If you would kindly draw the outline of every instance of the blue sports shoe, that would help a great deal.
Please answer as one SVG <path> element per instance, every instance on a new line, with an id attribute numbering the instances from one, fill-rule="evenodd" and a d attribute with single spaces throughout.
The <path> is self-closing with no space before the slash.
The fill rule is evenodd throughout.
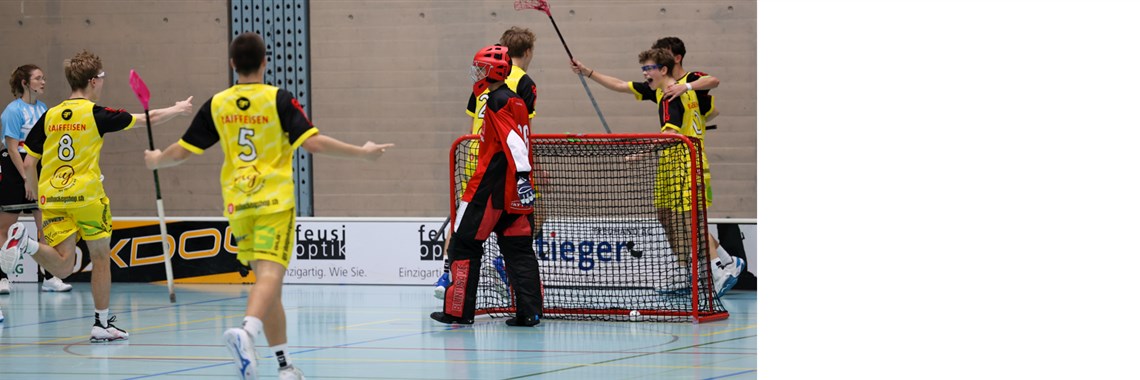
<path id="1" fill-rule="evenodd" d="M 734 263 L 733 268 L 725 268 L 723 283 L 718 290 L 717 296 L 718 298 L 724 295 L 728 290 L 732 289 L 737 282 L 740 274 L 745 270 L 746 262 L 742 259 L 738 257 L 734 257 L 733 260 Z"/>
<path id="2" fill-rule="evenodd" d="M 508 297 L 510 297 L 510 285 L 509 278 L 505 269 L 505 265 L 502 256 L 500 256 L 493 259 L 492 262 L 493 266 L 499 277 L 508 290 Z"/>
<path id="3" fill-rule="evenodd" d="M 449 272 L 444 272 L 435 284 L 434 295 L 437 299 L 443 300 L 445 296 L 447 287 L 449 287 L 451 283 L 450 279 Z"/>

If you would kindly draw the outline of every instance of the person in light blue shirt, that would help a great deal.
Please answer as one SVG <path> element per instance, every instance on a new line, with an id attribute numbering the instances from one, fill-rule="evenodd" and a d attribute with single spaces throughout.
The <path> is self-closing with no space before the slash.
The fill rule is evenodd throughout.
<path id="1" fill-rule="evenodd" d="M 0 153 L 0 237 L 6 240 L 9 227 L 16 223 L 20 215 L 26 213 L 32 214 L 38 227 L 42 225 L 42 215 L 34 200 L 25 188 L 23 158 L 27 154 L 22 144 L 28 133 L 49 107 L 37 98 L 45 91 L 46 81 L 42 69 L 33 64 L 26 64 L 18 67 L 13 71 L 9 81 L 12 93 L 16 98 L 7 105 L 0 116 L 3 138 L 3 149 Z M 65 292 L 71 290 L 72 286 L 46 272 L 41 290 L 51 292 Z M 10 286 L 6 274 L 0 273 L 0 294 L 10 293 Z"/>

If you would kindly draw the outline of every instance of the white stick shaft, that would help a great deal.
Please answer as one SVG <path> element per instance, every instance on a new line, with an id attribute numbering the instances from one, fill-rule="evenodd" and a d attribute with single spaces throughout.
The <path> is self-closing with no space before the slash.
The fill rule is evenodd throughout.
<path id="1" fill-rule="evenodd" d="M 160 227 L 161 241 L 162 241 L 165 272 L 167 281 L 168 291 L 172 294 L 174 293 L 173 286 L 173 278 L 171 260 L 171 251 L 166 239 L 167 235 L 167 231 L 164 212 L 163 199 L 157 199 L 156 201 Z"/>

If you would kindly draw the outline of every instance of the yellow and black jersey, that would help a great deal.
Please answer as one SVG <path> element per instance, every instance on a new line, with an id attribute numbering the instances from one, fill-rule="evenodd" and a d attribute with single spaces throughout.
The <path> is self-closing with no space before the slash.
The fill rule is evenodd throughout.
<path id="1" fill-rule="evenodd" d="M 127 111 L 99 106 L 87 99 L 78 98 L 66 100 L 45 112 L 29 132 L 24 144 L 29 154 L 40 159 L 42 167 L 38 187 L 40 209 L 62 209 L 82 207 L 100 201 L 105 195 L 101 179 L 100 158 L 104 134 L 129 129 L 134 126 L 135 118 Z"/>
<path id="2" fill-rule="evenodd" d="M 695 92 L 700 108 L 701 115 L 707 117 L 712 110 L 715 109 L 714 98 L 710 93 L 710 90 L 695 90 Z M 686 74 L 678 83 L 683 84 L 694 82 L 700 78 L 707 75 L 706 73 L 693 71 Z"/>
<path id="3" fill-rule="evenodd" d="M 512 66 L 512 70 L 504 82 L 511 91 L 517 94 L 522 98 L 531 119 L 535 118 L 535 104 L 537 96 L 537 90 L 535 82 L 528 76 L 524 70 L 517 66 Z M 473 118 L 471 134 L 479 134 L 482 128 L 486 105 L 489 95 L 489 91 L 485 90 L 481 95 L 477 97 L 472 93 L 469 100 L 466 113 Z"/>
<path id="4" fill-rule="evenodd" d="M 638 83 L 630 82 L 632 88 L 639 99 L 653 101 L 658 104 L 658 115 L 663 133 L 667 128 L 686 136 L 703 139 L 705 131 L 705 116 L 702 112 L 701 104 L 695 91 L 688 91 L 668 102 L 662 103 L 664 95 L 663 91 L 651 89 L 647 83 Z"/>
<path id="5" fill-rule="evenodd" d="M 633 92 L 636 99 L 640 101 L 654 101 L 656 104 L 662 96 L 662 91 L 653 89 L 648 82 L 628 82 L 628 86 Z M 700 115 L 707 118 L 710 113 L 715 109 L 714 98 L 710 93 L 710 90 L 693 90 L 699 105 Z M 690 72 L 675 83 L 682 85 L 695 82 L 700 78 L 709 74 L 701 72 Z"/>
<path id="6" fill-rule="evenodd" d="M 221 140 L 224 157 L 220 180 L 225 204 L 224 215 L 232 220 L 255 215 L 265 215 L 294 208 L 293 151 L 307 139 L 318 132 L 308 119 L 298 101 L 286 90 L 259 83 L 255 84 L 238 84 L 215 95 L 203 105 L 178 144 L 195 154 L 199 154 Z"/>

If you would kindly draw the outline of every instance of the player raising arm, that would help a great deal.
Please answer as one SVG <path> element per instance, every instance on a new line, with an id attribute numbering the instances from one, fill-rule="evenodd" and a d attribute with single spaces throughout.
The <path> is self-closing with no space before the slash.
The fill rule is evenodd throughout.
<path id="1" fill-rule="evenodd" d="M 25 142 L 27 156 L 24 161 L 25 189 L 28 195 L 37 200 L 43 215 L 42 232 L 46 241 L 38 244 L 20 223 L 13 224 L 8 231 L 8 238 L 0 251 L 0 269 L 10 272 L 20 254 L 29 255 L 40 265 L 62 280 L 73 272 L 78 239 L 86 240 L 92 264 L 91 285 L 96 320 L 91 331 L 91 342 L 103 342 L 128 339 L 129 333 L 112 325 L 115 319 L 109 311 L 111 280 L 109 243 L 112 231 L 109 201 L 102 184 L 99 163 L 105 134 L 130 129 L 142 115 L 97 105 L 105 85 L 105 75 L 100 57 L 83 50 L 68 61 L 65 67 L 65 74 L 72 91 L 70 98 L 47 110 L 28 133 Z M 187 114 L 192 110 L 191 97 L 170 107 L 151 111 L 152 124 L 161 124 L 179 115 Z M 36 169 L 41 162 L 43 177 Z"/>
<path id="2" fill-rule="evenodd" d="M 684 73 L 674 69 L 680 67 L 675 60 L 678 54 L 662 47 L 640 52 L 639 61 L 645 82 L 627 82 L 595 71 L 574 60 L 571 67 L 574 72 L 584 74 L 605 87 L 615 91 L 633 94 L 637 100 L 651 101 L 657 104 L 661 132 L 682 134 L 690 138 L 699 151 L 703 175 L 701 186 L 705 195 L 706 210 L 712 203 L 711 175 L 704 144 L 705 124 L 710 115 L 716 116 L 712 102 L 712 97 L 695 90 L 693 84 L 705 78 L 703 85 L 716 87 L 720 82 L 714 78 L 708 80 L 703 73 Z M 678 254 L 679 263 L 684 266 L 687 259 L 680 251 L 685 242 L 679 228 L 684 228 L 668 222 L 675 214 L 688 211 L 691 206 L 685 201 L 668 201 L 689 198 L 680 194 L 681 189 L 671 190 L 658 188 L 655 197 L 659 212 L 659 217 L 665 229 L 674 252 Z M 744 264 L 743 260 L 731 257 L 707 231 L 712 250 L 718 254 L 711 257 L 713 275 L 718 295 L 722 295 L 733 286 Z M 679 87 L 685 90 L 671 100 L 666 98 L 665 90 Z M 670 38 L 658 40 L 658 44 L 667 44 Z M 664 169 L 673 165 L 665 164 L 662 170 L 674 170 L 677 168 Z M 676 49 L 684 50 L 682 43 Z M 689 109 L 698 110 L 695 112 L 685 112 Z"/>
<path id="3" fill-rule="evenodd" d="M 258 356 L 255 349 L 255 339 L 264 331 L 271 351 L 276 356 L 279 379 L 304 379 L 303 373 L 294 366 L 287 347 L 286 318 L 281 298 L 283 278 L 294 248 L 295 204 L 292 168 L 295 149 L 300 146 L 313 153 L 337 157 L 377 160 L 391 144 L 366 143 L 362 146 L 351 145 L 321 134 L 308 120 L 299 103 L 289 92 L 263 83 L 266 66 L 265 44 L 259 34 L 246 32 L 236 37 L 230 45 L 230 65 L 238 74 L 238 83 L 206 100 L 181 140 L 161 151 L 149 150 L 145 152 L 146 166 L 151 169 L 174 166 L 220 142 L 224 153 L 221 177 L 224 210 L 238 245 L 238 261 L 252 267 L 257 277 L 249 295 L 245 317 L 241 328 L 232 328 L 224 332 L 223 337 L 242 379 L 256 379 Z"/>

